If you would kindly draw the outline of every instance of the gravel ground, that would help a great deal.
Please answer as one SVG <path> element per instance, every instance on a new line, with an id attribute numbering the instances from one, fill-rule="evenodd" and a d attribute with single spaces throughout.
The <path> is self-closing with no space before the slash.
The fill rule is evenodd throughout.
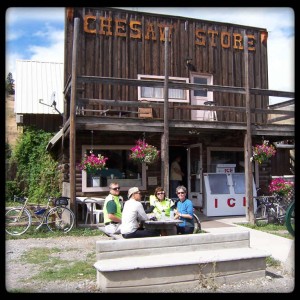
<path id="1" fill-rule="evenodd" d="M 6 291 L 12 293 L 20 292 L 37 293 L 101 293 L 96 284 L 96 272 L 94 280 L 87 280 L 80 278 L 75 281 L 67 281 L 62 279 L 55 281 L 42 281 L 30 279 L 31 277 L 39 272 L 44 266 L 35 264 L 27 263 L 22 258 L 22 254 L 32 248 L 40 247 L 41 248 L 55 248 L 59 249 L 57 253 L 51 254 L 57 256 L 61 259 L 73 260 L 85 260 L 90 255 L 95 255 L 95 242 L 100 239 L 109 239 L 108 237 L 100 236 L 92 237 L 69 237 L 38 239 L 29 239 L 7 240 L 5 252 L 6 254 Z M 267 267 L 266 277 L 248 281 L 242 281 L 231 284 L 227 284 L 218 286 L 214 285 L 212 286 L 198 287 L 192 290 L 167 290 L 164 292 L 173 293 L 269 293 L 289 293 L 294 292 L 294 277 L 286 273 L 279 267 Z"/>

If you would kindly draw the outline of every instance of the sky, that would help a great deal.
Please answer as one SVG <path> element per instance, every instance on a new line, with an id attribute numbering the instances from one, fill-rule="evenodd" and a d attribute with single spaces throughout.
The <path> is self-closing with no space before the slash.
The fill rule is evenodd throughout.
<path id="1" fill-rule="evenodd" d="M 143 12 L 147 12 L 207 20 L 264 28 L 268 30 L 268 63 L 269 89 L 272 90 L 294 92 L 295 70 L 295 13 L 293 9 L 289 7 L 172 7 L 124 7 L 122 8 Z M 11 72 L 14 80 L 16 78 L 15 69 L 15 62 L 17 59 L 24 60 L 30 60 L 48 62 L 63 62 L 64 58 L 64 7 L 11 7 L 6 10 L 5 17 L 6 66 L 5 69 L 5 77 Z M 276 97 L 271 97 L 270 103 L 276 103 L 287 99 Z"/>

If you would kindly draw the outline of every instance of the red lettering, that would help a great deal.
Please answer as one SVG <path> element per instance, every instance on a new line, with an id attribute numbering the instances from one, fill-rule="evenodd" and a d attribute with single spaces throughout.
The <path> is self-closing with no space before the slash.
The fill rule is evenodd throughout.
<path id="1" fill-rule="evenodd" d="M 243 197 L 243 205 L 245 208 L 246 204 L 246 197 Z"/>
<path id="2" fill-rule="evenodd" d="M 230 207 L 234 207 L 235 205 L 235 199 L 234 198 L 231 198 L 227 199 L 227 205 Z"/>
<path id="3" fill-rule="evenodd" d="M 218 199 L 215 199 L 214 204 L 215 208 L 218 208 Z"/>

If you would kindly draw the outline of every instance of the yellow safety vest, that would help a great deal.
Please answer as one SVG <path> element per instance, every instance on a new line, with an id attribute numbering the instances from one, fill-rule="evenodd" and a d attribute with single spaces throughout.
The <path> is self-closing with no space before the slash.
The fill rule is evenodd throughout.
<path id="1" fill-rule="evenodd" d="M 161 213 L 164 209 L 165 212 L 165 215 L 169 217 L 170 215 L 170 209 L 174 204 L 174 203 L 171 199 L 167 198 L 161 201 L 158 200 L 155 195 L 151 195 L 149 201 L 150 199 L 150 206 L 154 206 L 153 213 L 157 216 L 155 217 L 159 219 L 161 217 Z"/>
<path id="2" fill-rule="evenodd" d="M 119 198 L 121 196 L 114 196 L 110 194 L 110 195 L 107 196 L 104 203 L 103 210 L 104 219 L 104 223 L 107 223 L 113 221 L 108 217 L 107 206 L 107 202 L 111 201 L 113 199 L 116 204 L 117 208 L 117 212 L 116 212 L 115 216 L 120 218 L 122 217 L 122 213 L 121 211 L 122 209 L 121 204 Z"/>

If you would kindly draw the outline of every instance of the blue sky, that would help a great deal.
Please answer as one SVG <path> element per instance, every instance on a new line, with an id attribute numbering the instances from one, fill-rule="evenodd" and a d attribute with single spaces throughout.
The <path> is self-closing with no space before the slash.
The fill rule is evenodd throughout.
<path id="1" fill-rule="evenodd" d="M 293 9 L 288 7 L 223 7 L 221 8 L 215 7 L 123 7 L 126 9 L 179 16 L 251 26 L 262 28 L 266 28 L 268 32 L 268 45 L 269 89 L 294 92 L 295 38 L 295 15 Z M 64 7 L 13 7 L 7 9 L 5 17 L 6 45 L 6 68 L 5 77 L 10 72 L 15 76 L 15 62 L 17 59 L 50 62 L 63 62 L 64 56 Z M 273 103 L 280 101 L 281 98 L 272 99 Z"/>

